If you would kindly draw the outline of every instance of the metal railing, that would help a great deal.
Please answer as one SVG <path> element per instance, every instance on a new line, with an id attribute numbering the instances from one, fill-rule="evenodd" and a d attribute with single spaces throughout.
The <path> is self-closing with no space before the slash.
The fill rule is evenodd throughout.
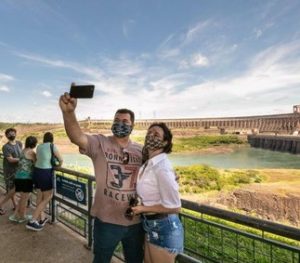
<path id="1" fill-rule="evenodd" d="M 183 206 L 194 212 L 185 212 L 181 214 L 181 220 L 185 229 L 185 252 L 194 257 L 204 259 L 202 262 L 222 262 L 226 263 L 245 262 L 274 262 L 279 263 L 300 262 L 300 249 L 298 246 L 300 238 L 300 230 L 295 228 L 231 212 L 216 208 L 198 204 L 183 200 Z"/>
<path id="2" fill-rule="evenodd" d="M 182 210 L 180 217 L 184 227 L 185 250 L 183 254 L 179 254 L 176 259 L 177 262 L 192 263 L 202 262 L 203 263 L 215 262 L 232 263 L 238 262 L 279 263 L 300 263 L 300 234 L 300 230 L 296 228 L 271 222 L 208 206 L 202 205 L 186 200 L 182 200 Z M 65 178 L 75 185 L 77 181 L 85 189 L 82 189 L 86 196 L 86 202 L 75 201 L 67 195 L 60 192 L 55 187 L 54 196 L 50 208 L 50 212 L 53 222 L 58 221 L 62 223 L 80 235 L 86 238 L 88 248 L 92 247 L 92 218 L 90 214 L 91 207 L 94 196 L 95 182 L 94 176 L 63 168 L 57 168 L 55 174 L 55 181 L 59 178 Z M 2 166 L 2 156 L 0 153 L 0 184 L 4 185 L 1 176 L 3 173 Z M 123 260 L 121 247 L 119 246 L 115 255 Z"/>

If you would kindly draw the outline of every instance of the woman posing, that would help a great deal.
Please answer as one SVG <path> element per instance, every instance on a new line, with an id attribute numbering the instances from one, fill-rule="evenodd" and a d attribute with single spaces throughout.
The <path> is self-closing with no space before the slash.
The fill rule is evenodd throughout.
<path id="1" fill-rule="evenodd" d="M 36 160 L 36 155 L 33 149 L 36 147 L 37 141 L 36 137 L 32 136 L 28 136 L 25 141 L 25 148 L 21 153 L 16 174 L 15 175 L 15 188 L 16 192 L 20 192 L 20 198 L 17 206 L 14 213 L 9 218 L 10 221 L 21 223 L 27 221 L 30 217 L 26 213 L 26 208 L 29 196 L 33 189 L 33 185 L 32 176 L 33 172 L 34 164 Z"/>
<path id="2" fill-rule="evenodd" d="M 61 156 L 58 151 L 56 146 L 53 143 L 53 134 L 49 132 L 44 134 L 43 143 L 38 146 L 36 155 L 37 159 L 34 170 L 33 177 L 33 181 L 37 190 L 37 205 L 31 220 L 27 223 L 26 228 L 31 230 L 38 231 L 42 230 L 44 226 L 48 219 L 44 214 L 44 210 L 51 199 L 53 194 L 53 180 L 54 170 L 51 164 L 52 151 L 51 147 L 53 147 L 53 154 L 58 158 L 59 162 L 58 166 L 61 166 L 63 161 Z"/>
<path id="3" fill-rule="evenodd" d="M 183 252 L 183 228 L 178 216 L 181 207 L 181 203 L 178 190 L 178 184 L 176 180 L 176 176 L 168 159 L 167 154 L 171 152 L 172 148 L 172 134 L 165 123 L 154 123 L 149 128 L 146 135 L 143 153 L 145 157 L 145 163 L 140 169 L 137 182 L 137 194 L 142 198 L 142 204 L 131 208 L 135 214 L 142 214 L 144 230 L 146 231 L 145 250 L 145 263 L 153 263 L 160 262 L 169 263 L 174 262 L 177 254 Z"/>

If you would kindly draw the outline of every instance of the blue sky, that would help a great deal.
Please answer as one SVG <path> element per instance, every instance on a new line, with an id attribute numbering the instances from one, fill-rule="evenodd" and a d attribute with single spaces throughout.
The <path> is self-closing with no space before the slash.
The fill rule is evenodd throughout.
<path id="1" fill-rule="evenodd" d="M 71 81 L 80 84 L 92 83 L 96 85 L 95 97 L 91 100 L 80 100 L 78 104 L 77 115 L 80 120 L 89 116 L 94 119 L 111 119 L 116 109 L 124 107 L 134 110 L 138 118 L 186 118 L 274 114 L 292 112 L 292 105 L 300 104 L 300 1 L 296 0 L 261 1 L 251 0 L 210 1 L 198 0 L 138 0 L 134 1 L 118 0 L 103 1 L 99 0 L 80 1 L 76 0 L 1 0 L 0 8 L 0 121 L 21 122 L 61 122 L 62 118 L 58 105 L 58 98 L 63 92 L 68 91 Z"/>

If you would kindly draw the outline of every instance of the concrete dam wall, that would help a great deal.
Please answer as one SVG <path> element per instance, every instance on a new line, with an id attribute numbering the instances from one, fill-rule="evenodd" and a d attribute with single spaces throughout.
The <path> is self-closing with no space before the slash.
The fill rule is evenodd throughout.
<path id="1" fill-rule="evenodd" d="M 299 154 L 300 152 L 300 136 L 286 136 L 260 135 L 248 135 L 248 141 L 251 146 L 252 147 L 266 149 L 275 151 L 290 152 L 288 153 Z"/>

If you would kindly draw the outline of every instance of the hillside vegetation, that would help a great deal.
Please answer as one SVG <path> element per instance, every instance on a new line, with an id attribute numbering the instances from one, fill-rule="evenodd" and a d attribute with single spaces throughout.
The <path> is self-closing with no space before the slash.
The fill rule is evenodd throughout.
<path id="1" fill-rule="evenodd" d="M 175 167 L 176 172 L 180 179 L 179 181 L 180 185 L 180 192 L 183 194 L 190 194 L 201 193 L 209 191 L 217 190 L 218 191 L 232 188 L 238 186 L 242 184 L 259 183 L 265 180 L 266 178 L 261 171 L 257 170 L 226 170 L 216 169 L 206 165 L 191 165 L 193 166 Z"/>

